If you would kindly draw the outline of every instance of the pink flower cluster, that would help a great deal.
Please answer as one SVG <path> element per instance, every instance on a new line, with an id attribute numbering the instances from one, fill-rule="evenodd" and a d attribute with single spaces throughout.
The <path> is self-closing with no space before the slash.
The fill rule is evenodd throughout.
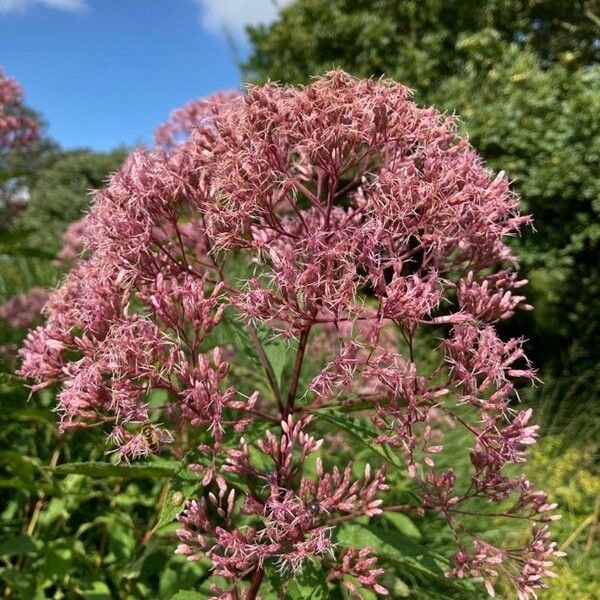
<path id="1" fill-rule="evenodd" d="M 71 223 L 67 228 L 63 234 L 62 239 L 63 244 L 58 256 L 59 261 L 56 263 L 68 263 L 75 260 L 80 257 L 83 251 L 83 239 L 85 227 L 85 217 Z"/>
<path id="2" fill-rule="evenodd" d="M 449 574 L 483 577 L 491 594 L 498 576 L 506 576 L 523 599 L 534 597 L 556 552 L 544 529 L 535 529 L 531 543 L 519 550 L 497 548 L 462 524 L 465 514 L 547 522 L 553 506 L 523 478 L 506 473 L 506 466 L 522 462 L 537 433 L 529 412 L 511 409 L 515 381 L 535 378 L 518 339 L 500 340 L 494 323 L 527 306 L 514 290 L 524 284 L 514 275 L 515 262 L 505 240 L 529 219 L 517 214 L 517 201 L 503 173 L 493 177 L 447 116 L 414 105 L 405 87 L 389 81 L 357 80 L 335 71 L 305 87 L 251 86 L 245 95 L 220 97 L 181 112 L 156 138 L 162 149 L 134 152 L 106 189 L 97 193 L 84 227 L 85 254 L 47 304 L 48 323 L 30 333 L 23 351 L 21 374 L 34 380 L 34 389 L 61 383 L 57 406 L 63 429 L 102 424 L 124 457 L 144 456 L 140 423 L 159 420 L 170 428 L 176 446 L 193 439 L 203 459 L 190 467 L 202 477 L 202 497 L 189 503 L 182 514 L 179 551 L 191 560 L 207 555 L 216 571 L 232 583 L 221 597 L 256 598 L 266 570 L 275 564 L 288 577 L 316 559 L 353 594 L 362 586 L 384 595 L 370 549 L 335 547 L 334 529 L 347 520 L 393 511 L 428 511 L 445 520 L 460 546 Z M 394 478 L 407 477 L 421 501 L 412 506 L 391 504 L 394 493 L 383 468 L 365 466 L 361 478 L 321 447 L 336 419 L 331 410 L 342 407 L 364 421 L 382 455 L 393 457 Z M 460 473 L 437 466 L 451 426 L 463 428 L 471 438 L 471 469 Z M 277 373 L 268 344 L 275 339 L 286 349 L 285 377 Z M 151 390 L 162 390 L 168 400 L 159 406 L 148 403 Z M 423 360 L 423 343 L 443 339 Z M 316 477 L 306 474 L 317 454 Z M 255 370 L 262 371 L 262 385 L 256 384 Z M 189 137 L 176 144 L 178 134 L 189 132 Z M 237 334 L 247 345 L 231 343 Z M 248 352 L 256 357 L 248 370 Z"/>
<path id="3" fill-rule="evenodd" d="M 0 306 L 0 319 L 5 320 L 13 327 L 20 328 L 30 327 L 35 321 L 39 320 L 43 307 L 48 299 L 49 292 L 43 288 L 35 287 L 23 293 L 9 299 Z"/>
<path id="4" fill-rule="evenodd" d="M 203 98 L 192 101 L 180 108 L 173 111 L 168 120 L 157 129 L 154 134 L 154 140 L 157 146 L 167 150 L 188 137 L 195 129 L 203 127 L 210 126 L 213 118 L 221 108 L 239 96 L 238 92 L 230 91 L 228 92 L 219 92 L 208 98 Z"/>
<path id="5" fill-rule="evenodd" d="M 20 85 L 13 79 L 6 76 L 0 66 L 0 156 L 6 152 L 18 148 L 26 148 L 39 137 L 39 122 L 22 108 L 22 90 Z"/>
<path id="6" fill-rule="evenodd" d="M 243 476 L 246 481 L 255 481 L 267 489 L 267 494 L 261 494 L 253 485 L 240 508 L 242 515 L 256 517 L 261 526 L 252 525 L 241 531 L 233 518 L 235 489 L 229 490 L 222 476 L 216 476 L 218 496 L 210 492 L 208 497 L 224 524 L 219 525 L 209 518 L 205 500 L 190 503 L 180 518 L 183 528 L 177 532 L 183 543 L 176 550 L 196 561 L 200 550 L 210 557 L 217 573 L 226 577 L 239 578 L 264 566 L 269 558 L 273 559 L 283 572 L 298 573 L 308 559 L 318 557 L 334 558 L 334 545 L 331 539 L 331 528 L 324 526 L 322 516 L 329 516 L 335 513 L 377 515 L 383 500 L 376 498 L 378 493 L 387 489 L 383 468 L 373 473 L 367 463 L 362 478 L 353 481 L 350 464 L 341 473 L 335 465 L 331 473 L 325 473 L 321 460 L 317 459 L 317 481 L 301 476 L 296 489 L 291 488 L 291 481 L 301 473 L 303 463 L 309 455 L 318 451 L 323 440 L 317 440 L 303 432 L 310 422 L 310 417 L 296 422 L 289 416 L 281 425 L 282 434 L 277 438 L 270 430 L 258 444 L 258 449 L 272 462 L 272 469 L 267 473 L 253 464 L 248 443 L 242 437 L 241 448 L 228 450 L 224 471 Z"/>

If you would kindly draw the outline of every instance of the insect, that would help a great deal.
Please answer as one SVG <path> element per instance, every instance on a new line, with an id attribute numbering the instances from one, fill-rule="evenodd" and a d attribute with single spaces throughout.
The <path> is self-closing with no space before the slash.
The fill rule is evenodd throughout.
<path id="1" fill-rule="evenodd" d="M 156 453 L 160 452 L 161 444 L 166 443 L 173 443 L 173 437 L 170 432 L 147 421 L 141 428 L 141 434 L 144 445 L 150 453 L 156 454 Z"/>
<path id="2" fill-rule="evenodd" d="M 307 512 L 313 517 L 314 517 L 318 516 L 321 511 L 321 507 L 319 503 L 316 499 L 314 499 L 307 503 L 305 507 Z"/>

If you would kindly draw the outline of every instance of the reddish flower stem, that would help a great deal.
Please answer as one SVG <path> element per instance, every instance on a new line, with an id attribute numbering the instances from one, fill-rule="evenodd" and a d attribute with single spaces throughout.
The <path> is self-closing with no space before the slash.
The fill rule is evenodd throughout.
<path id="1" fill-rule="evenodd" d="M 303 361 L 310 330 L 310 325 L 307 328 L 303 330 L 301 335 L 292 377 L 288 394 L 287 402 L 287 406 L 284 412 L 284 418 L 293 412 L 300 377 L 302 368 Z"/>
<path id="2" fill-rule="evenodd" d="M 246 600 L 255 600 L 263 580 L 265 572 L 263 568 L 258 568 L 255 572 L 252 579 L 250 588 L 245 596 Z"/>

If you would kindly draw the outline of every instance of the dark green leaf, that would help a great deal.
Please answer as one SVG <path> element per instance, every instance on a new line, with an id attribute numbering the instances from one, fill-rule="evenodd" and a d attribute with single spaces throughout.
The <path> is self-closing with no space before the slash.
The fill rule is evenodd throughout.
<path id="1" fill-rule="evenodd" d="M 91 588 L 86 590 L 82 590 L 83 597 L 87 600 L 109 600 L 112 596 L 110 589 L 107 584 L 101 581 L 97 581 L 93 583 Z"/>
<path id="2" fill-rule="evenodd" d="M 386 512 L 381 516 L 385 519 L 402 534 L 406 536 L 418 540 L 422 538 L 421 533 L 417 527 L 413 522 L 406 514 L 395 512 Z"/>
<path id="3" fill-rule="evenodd" d="M 17 419 L 23 421 L 34 421 L 40 423 L 56 424 L 56 416 L 54 412 L 49 409 L 39 408 L 40 409 L 30 408 L 22 408 L 24 409 L 16 410 L 11 412 L 11 418 Z"/>
<path id="4" fill-rule="evenodd" d="M 277 338 L 267 343 L 264 344 L 265 353 L 273 370 L 278 386 L 281 388 L 282 375 L 289 358 L 289 357 L 295 355 L 290 349 L 289 342 L 281 338 Z"/>
<path id="5" fill-rule="evenodd" d="M 0 556 L 20 555 L 28 553 L 32 553 L 37 551 L 37 544 L 28 536 L 23 534 L 15 537 L 4 542 L 0 545 Z"/>
<path id="6" fill-rule="evenodd" d="M 188 462 L 184 459 L 176 470 L 169 484 L 169 490 L 160 512 L 157 522 L 153 529 L 154 532 L 171 523 L 183 509 L 187 500 L 191 499 L 201 483 L 198 476 L 189 471 L 188 466 Z"/>
<path id="7" fill-rule="evenodd" d="M 37 248 L 24 246 L 5 246 L 0 248 L 0 253 L 15 257 L 20 256 L 32 258 L 37 258 L 51 260 L 55 258 L 55 255 Z"/>
<path id="8" fill-rule="evenodd" d="M 15 389 L 21 388 L 23 385 L 23 380 L 20 378 L 10 373 L 0 372 L 0 393 L 6 393 Z"/>
<path id="9" fill-rule="evenodd" d="M 34 598 L 34 594 L 36 590 L 35 574 L 25 572 L 20 569 L 13 568 L 0 571 L 0 577 L 6 582 L 17 592 L 13 597 L 20 598 Z"/>
<path id="10" fill-rule="evenodd" d="M 175 469 L 169 485 L 168 495 L 162 508 L 157 522 L 152 532 L 155 532 L 174 521 L 177 515 L 183 510 L 186 501 L 194 497 L 195 493 L 201 485 L 201 477 L 189 470 L 188 465 L 193 464 L 202 464 L 207 466 L 209 457 L 195 449 L 187 453 Z M 263 422 L 257 422 L 252 424 L 245 430 L 244 435 L 248 442 L 252 442 L 263 434 L 270 424 Z M 240 434 L 229 429 L 223 438 L 223 451 L 236 446 L 239 442 Z"/>
<path id="11" fill-rule="evenodd" d="M 175 465 L 169 466 L 165 464 L 138 464 L 128 465 L 122 464 L 118 465 L 102 462 L 91 462 L 87 463 L 69 463 L 60 465 L 51 471 L 55 474 L 61 475 L 78 474 L 96 478 L 119 477 L 128 479 L 139 478 L 158 478 L 171 476 L 175 471 Z"/>
<path id="12" fill-rule="evenodd" d="M 256 334 L 274 374 L 278 385 L 281 386 L 282 375 L 288 361 L 294 357 L 293 344 L 265 325 L 257 324 L 255 328 Z M 233 345 L 240 360 L 253 367 L 255 371 L 261 378 L 265 378 L 264 368 L 260 360 L 255 346 L 247 331 L 247 327 L 234 316 L 226 313 L 223 323 L 223 328 L 227 334 L 227 338 Z"/>
<path id="13" fill-rule="evenodd" d="M 22 228 L 20 229 L 16 229 L 12 231 L 6 231 L 0 232 L 0 245 L 7 246 L 16 243 L 28 238 L 35 230 L 34 228 Z"/>
<path id="14" fill-rule="evenodd" d="M 72 568 L 73 564 L 73 551 L 67 544 L 59 542 L 57 543 L 51 543 L 46 546 L 43 553 L 44 565 L 43 569 L 46 576 L 50 579 L 55 579 L 59 580 L 65 577 Z"/>

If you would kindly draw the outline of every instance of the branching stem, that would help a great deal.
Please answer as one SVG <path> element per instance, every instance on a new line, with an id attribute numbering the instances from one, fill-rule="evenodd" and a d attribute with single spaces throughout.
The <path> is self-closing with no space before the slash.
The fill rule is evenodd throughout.
<path id="1" fill-rule="evenodd" d="M 287 399 L 287 406 L 284 415 L 286 417 L 294 411 L 294 406 L 302 368 L 306 347 L 308 341 L 310 330 L 310 325 L 302 331 L 296 356 L 296 359 Z"/>

